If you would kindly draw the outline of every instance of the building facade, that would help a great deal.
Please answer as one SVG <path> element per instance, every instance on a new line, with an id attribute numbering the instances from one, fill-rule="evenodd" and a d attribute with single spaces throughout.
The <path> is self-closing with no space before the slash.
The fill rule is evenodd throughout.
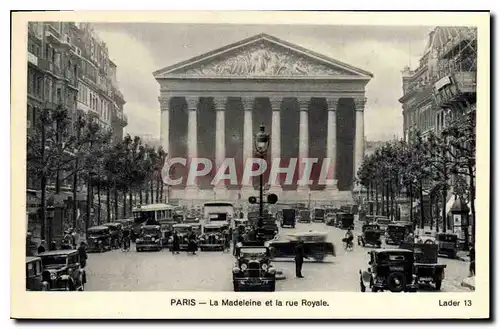
<path id="1" fill-rule="evenodd" d="M 263 179 L 268 181 L 272 160 L 281 159 L 280 167 L 287 167 L 292 158 L 298 159 L 292 184 L 285 184 L 282 174 L 275 182 L 269 182 L 269 189 L 277 193 L 280 199 L 294 201 L 309 199 L 331 202 L 351 200 L 354 177 L 363 159 L 364 154 L 364 131 L 365 87 L 372 77 L 371 73 L 265 34 L 261 34 L 154 72 L 154 76 L 160 86 L 161 130 L 161 144 L 171 158 L 182 157 L 189 159 L 198 157 L 207 158 L 214 163 L 215 170 L 191 184 L 184 179 L 182 185 L 172 186 L 170 195 L 173 199 L 236 200 L 253 195 L 259 183 L 257 177 L 251 182 L 241 181 L 242 172 L 247 159 L 254 157 L 253 137 L 262 123 L 271 134 L 271 143 L 267 154 L 268 166 Z M 318 162 L 313 165 L 311 177 L 318 177 L 324 158 L 332 159 L 333 167 L 328 173 L 331 183 L 322 186 L 316 179 L 312 184 L 298 180 L 305 169 L 302 160 L 306 158 L 318 158 Z M 216 170 L 227 157 L 235 159 L 238 182 L 226 182 L 217 186 L 210 185 Z M 178 166 L 171 169 L 170 176 L 187 177 L 186 167 Z"/>
<path id="2" fill-rule="evenodd" d="M 475 28 L 463 27 L 437 27 L 430 32 L 426 48 L 417 69 L 412 70 L 407 66 L 403 71 L 403 95 L 400 99 L 403 108 L 404 128 L 404 136 L 407 141 L 412 131 L 419 131 L 424 135 L 431 131 L 439 133 L 453 120 L 463 114 L 475 109 L 476 95 L 477 32 Z"/>
<path id="3" fill-rule="evenodd" d="M 73 121 L 69 127 L 73 128 L 73 123 L 80 115 L 92 113 L 102 126 L 113 130 L 113 135 L 117 141 L 123 137 L 123 129 L 127 124 L 127 119 L 123 112 L 124 99 L 118 88 L 116 81 L 116 65 L 110 61 L 106 46 L 94 33 L 90 24 L 79 24 L 71 22 L 29 22 L 28 26 L 27 123 L 27 134 L 32 133 L 36 122 L 41 111 L 55 109 L 60 106 L 64 107 Z M 34 177 L 27 175 L 27 211 L 29 219 L 28 223 L 36 222 L 36 213 L 40 204 L 40 182 Z M 58 202 L 64 202 L 71 197 L 71 178 L 61 182 Z M 48 197 L 54 197 L 54 183 L 49 181 L 48 190 Z"/>

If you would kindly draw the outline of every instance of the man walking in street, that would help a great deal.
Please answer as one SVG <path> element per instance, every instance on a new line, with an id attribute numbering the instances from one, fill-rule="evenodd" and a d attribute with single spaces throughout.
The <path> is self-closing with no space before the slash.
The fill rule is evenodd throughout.
<path id="1" fill-rule="evenodd" d="M 79 245 L 78 250 L 80 258 L 80 263 L 82 268 L 85 268 L 87 259 L 88 258 L 86 250 L 86 245 L 85 241 L 81 241 L 80 246 Z"/>
<path id="2" fill-rule="evenodd" d="M 173 232 L 172 241 L 172 254 L 179 254 L 180 246 L 180 241 L 179 236 L 176 231 Z"/>
<path id="3" fill-rule="evenodd" d="M 295 248 L 295 257 L 296 273 L 296 277 L 299 278 L 304 278 L 304 277 L 301 272 L 304 259 L 304 258 L 308 258 L 305 255 L 304 245 L 304 241 L 298 241 L 297 245 Z"/>

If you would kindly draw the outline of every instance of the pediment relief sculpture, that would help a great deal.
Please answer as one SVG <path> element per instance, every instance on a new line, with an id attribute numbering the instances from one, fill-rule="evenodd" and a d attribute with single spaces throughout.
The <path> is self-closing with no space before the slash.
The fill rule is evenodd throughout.
<path id="1" fill-rule="evenodd" d="M 196 66 L 175 72 L 174 74 L 209 76 L 329 76 L 352 75 L 352 73 L 322 63 L 314 60 L 294 51 L 261 42 L 244 48 L 223 58 L 219 58 L 207 63 L 201 63 Z"/>

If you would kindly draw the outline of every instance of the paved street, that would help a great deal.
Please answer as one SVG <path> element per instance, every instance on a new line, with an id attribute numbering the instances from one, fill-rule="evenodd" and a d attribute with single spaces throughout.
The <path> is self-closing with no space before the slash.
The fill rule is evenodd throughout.
<path id="1" fill-rule="evenodd" d="M 232 291 L 232 270 L 234 259 L 231 253 L 215 252 L 199 252 L 197 256 L 185 254 L 173 255 L 166 249 L 160 252 L 145 252 L 137 253 L 133 245 L 131 252 L 125 252 L 117 250 L 100 254 L 89 254 L 89 260 L 87 268 L 89 281 L 86 290 L 98 291 Z M 304 279 L 297 279 L 294 275 L 294 264 L 292 260 L 275 262 L 275 266 L 284 272 L 286 279 L 277 282 L 277 291 L 335 291 L 354 292 L 359 291 L 358 270 L 367 266 L 367 252 L 370 248 L 363 248 L 356 245 L 354 251 L 344 251 L 341 242 L 345 231 L 318 223 L 298 224 L 295 229 L 282 228 L 281 235 L 310 230 L 328 232 L 329 240 L 335 244 L 337 252 L 337 257 L 333 257 L 322 263 L 318 263 L 306 261 L 303 268 Z M 442 291 L 471 291 L 460 286 L 460 282 L 468 275 L 468 264 L 462 261 L 440 258 L 439 261 L 447 265 L 445 282 L 443 282 Z M 354 234 L 360 233 L 356 229 Z"/>

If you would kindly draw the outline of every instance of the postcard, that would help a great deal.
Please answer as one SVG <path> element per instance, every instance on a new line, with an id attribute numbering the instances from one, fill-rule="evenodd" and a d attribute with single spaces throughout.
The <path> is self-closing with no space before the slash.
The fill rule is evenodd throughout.
<path id="1" fill-rule="evenodd" d="M 368 319 L 462 319 L 490 317 L 489 151 L 490 139 L 490 21 L 489 12 L 67 12 L 12 12 L 12 128 L 12 152 L 11 313 L 12 318 L 193 319 Z"/>

